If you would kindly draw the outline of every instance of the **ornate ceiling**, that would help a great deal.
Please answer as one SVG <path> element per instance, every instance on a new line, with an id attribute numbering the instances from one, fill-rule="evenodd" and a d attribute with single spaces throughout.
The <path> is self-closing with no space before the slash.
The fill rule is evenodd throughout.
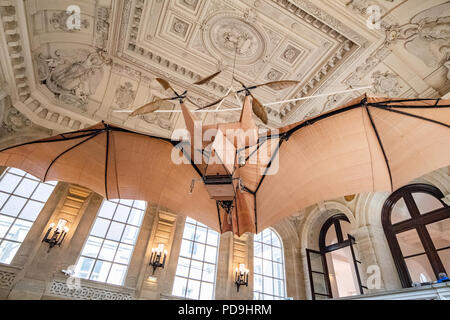
<path id="1" fill-rule="evenodd" d="M 391 0 L 138 0 L 14 0 L 0 1 L 0 56 L 1 60 L 0 79 L 0 119 L 3 123 L 2 134 L 6 136 L 30 126 L 55 132 L 72 131 L 105 120 L 134 129 L 163 136 L 170 136 L 173 129 L 185 126 L 179 113 L 158 113 L 136 118 L 114 111 L 137 107 L 147 102 L 167 95 L 154 79 L 159 76 L 170 80 L 180 92 L 196 80 L 220 69 L 225 71 L 206 86 L 190 88 L 190 93 L 198 104 L 206 104 L 224 95 L 230 87 L 235 55 L 233 45 L 237 44 L 235 76 L 247 84 L 287 79 L 300 80 L 300 85 L 280 92 L 260 88 L 257 93 L 263 103 L 267 103 L 371 85 L 370 94 L 384 96 L 421 97 L 441 97 L 450 90 L 450 46 L 450 5 L 449 1 Z M 325 111 L 364 92 L 361 91 L 267 107 L 270 127 L 279 127 Z M 230 112 L 199 114 L 206 123 L 236 121 L 240 113 Z M 370 13 L 367 8 L 372 5 L 378 6 L 382 17 L 379 29 L 369 28 L 367 23 Z M 65 11 L 71 5 L 78 5 L 81 15 L 79 26 L 73 30 L 66 23 L 72 16 Z M 238 104 L 233 97 L 224 103 L 223 108 L 235 108 Z M 178 109 L 176 103 L 169 109 Z"/>

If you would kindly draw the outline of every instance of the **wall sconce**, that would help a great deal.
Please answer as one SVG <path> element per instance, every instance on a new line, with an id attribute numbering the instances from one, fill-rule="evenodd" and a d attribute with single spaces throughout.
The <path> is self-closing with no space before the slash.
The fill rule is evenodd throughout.
<path id="1" fill-rule="evenodd" d="M 237 292 L 239 292 L 239 289 L 241 285 L 246 285 L 244 286 L 248 287 L 248 280 L 249 270 L 245 268 L 245 264 L 241 264 L 240 263 L 239 268 L 236 268 L 235 275 L 235 283 L 237 287 Z"/>
<path id="2" fill-rule="evenodd" d="M 49 248 L 47 252 L 49 252 L 55 245 L 61 246 L 69 229 L 66 225 L 67 221 L 63 219 L 60 219 L 56 228 L 54 223 L 50 224 L 49 228 L 46 233 L 42 241 L 43 242 L 45 242 L 49 244 Z M 50 232 L 54 229 L 52 237 L 49 238 Z"/>
<path id="3" fill-rule="evenodd" d="M 159 244 L 157 248 L 153 248 L 150 260 L 150 264 L 153 268 L 153 272 L 152 275 L 153 275 L 158 267 L 164 268 L 166 259 L 168 253 L 167 250 L 164 250 L 164 244 Z M 161 261 L 162 258 L 162 263 Z"/>

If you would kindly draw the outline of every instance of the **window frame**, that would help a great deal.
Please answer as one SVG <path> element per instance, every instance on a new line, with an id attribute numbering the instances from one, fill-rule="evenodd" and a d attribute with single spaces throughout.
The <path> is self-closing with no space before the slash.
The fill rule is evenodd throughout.
<path id="1" fill-rule="evenodd" d="M 220 243 L 220 233 L 205 225 L 192 218 L 187 218 L 185 221 L 181 238 L 180 246 L 180 250 L 175 271 L 171 294 L 175 297 L 178 297 L 187 299 L 200 300 L 201 294 L 201 289 L 202 283 L 212 283 L 213 289 L 211 300 L 215 299 L 216 291 L 217 274 Z M 200 281 L 200 286 L 199 295 L 197 299 L 189 298 L 187 295 L 188 284 L 190 280 L 196 281 Z M 183 296 L 174 294 L 174 290 L 175 282 L 177 278 L 186 279 L 186 289 Z M 212 282 L 203 280 L 204 265 L 205 263 L 214 265 L 214 281 Z M 190 278 L 190 274 L 192 263 L 192 261 L 200 262 L 202 263 L 202 267 L 200 279 L 196 279 Z M 184 259 L 189 260 L 189 266 L 187 272 L 188 276 L 183 276 L 177 275 L 177 271 L 179 263 L 180 258 Z M 195 243 L 197 243 L 205 246 L 203 256 L 203 260 L 200 260 L 192 258 L 192 253 Z M 216 258 L 214 264 L 205 260 L 206 246 L 208 246 L 216 248 Z M 188 241 L 192 242 L 192 247 L 191 252 L 189 258 L 181 255 L 181 249 L 183 241 Z M 206 235 L 205 242 L 200 242 L 195 240 L 195 236 L 197 233 L 197 227 L 199 226 L 206 229 Z M 184 238 L 184 234 L 187 223 L 195 227 L 194 238 L 193 240 Z M 209 245 L 207 242 L 208 234 L 211 231 L 217 233 L 217 242 L 216 246 Z"/>
<path id="2" fill-rule="evenodd" d="M 392 193 L 385 202 L 382 209 L 381 219 L 384 231 L 402 286 L 405 288 L 412 286 L 412 281 L 405 259 L 424 254 L 426 255 L 437 279 L 440 272 L 445 272 L 445 268 L 440 259 L 438 252 L 449 248 L 436 249 L 426 226 L 450 218 L 450 208 L 446 203 L 441 200 L 444 196 L 442 192 L 436 187 L 426 184 L 412 184 L 401 188 Z M 415 255 L 404 257 L 400 247 L 397 235 L 410 230 L 416 230 L 421 243 L 425 252 Z M 430 195 L 437 199 L 444 207 L 427 213 L 421 214 L 412 195 L 414 193 L 425 193 Z M 394 206 L 402 199 L 404 200 L 411 218 L 392 224 L 391 221 L 391 216 Z"/>
<path id="3" fill-rule="evenodd" d="M 2 181 L 5 176 L 9 174 L 20 178 L 17 184 L 12 191 L 8 192 L 6 191 L 0 190 L 0 192 L 7 195 L 7 196 L 4 202 L 0 207 L 0 211 L 1 211 L 8 202 L 11 197 L 14 196 L 25 200 L 25 201 L 16 216 L 8 215 L 0 212 L 1 217 L 2 216 L 13 219 L 10 226 L 7 229 L 4 236 L 0 238 L 0 247 L 5 241 L 10 242 L 20 245 L 9 263 L 4 262 L 0 262 L 0 264 L 11 265 L 15 257 L 19 251 L 21 246 L 26 239 L 35 222 L 44 208 L 46 204 L 52 195 L 57 185 L 56 181 L 43 182 L 38 178 L 34 176 L 23 170 L 11 167 L 6 167 L 0 175 L 0 181 Z M 6 238 L 12 228 L 18 220 L 27 222 L 31 224 L 30 228 L 25 236 L 22 241 L 12 240 Z M 30 201 L 38 202 L 38 203 L 42 204 L 42 208 L 33 220 L 31 219 L 20 217 L 20 216 L 27 205 Z M 33 189 L 29 196 L 25 196 L 15 193 L 25 180 L 30 180 L 38 183 L 36 185 Z M 45 201 L 38 200 L 32 198 L 37 190 L 41 185 L 51 186 L 53 188 L 51 192 Z M 22 176 L 18 174 L 10 171 L 11 169 L 20 171 L 24 173 Z"/>
<path id="4" fill-rule="evenodd" d="M 144 209 L 134 206 L 135 202 L 141 200 L 113 199 L 111 200 L 103 199 L 102 203 L 98 210 L 95 218 L 92 224 L 88 235 L 79 254 L 77 261 L 75 264 L 75 271 L 77 270 L 80 259 L 84 258 L 93 260 L 93 262 L 87 278 L 81 277 L 77 274 L 74 275 L 86 281 L 91 281 L 103 284 L 124 287 L 129 270 L 129 269 L 136 247 L 137 242 L 140 234 L 148 205 L 144 200 L 145 205 Z M 97 261 L 105 262 L 112 264 L 109 268 L 108 273 L 104 281 L 90 279 L 94 271 Z M 122 283 L 120 284 L 109 283 L 108 279 L 114 264 L 116 264 L 126 268 Z M 87 244 L 90 237 L 102 240 L 100 247 L 95 257 L 84 255 L 82 254 Z M 109 241 L 117 243 L 113 259 L 110 261 L 99 258 L 100 252 L 102 251 L 105 241 Z M 92 234 L 92 231 L 96 223 L 99 218 L 110 221 L 103 238 Z M 128 263 L 126 264 L 115 261 L 117 255 L 122 244 L 132 247 Z M 108 233 L 113 222 L 124 224 L 124 226 L 119 240 L 115 240 L 107 239 Z M 123 235 L 127 226 L 138 228 L 137 236 L 133 244 L 122 242 Z M 122 205 L 130 208 L 130 212 L 128 214 L 126 223 L 114 219 L 116 212 L 120 205 Z M 129 224 L 130 214 L 133 209 L 137 209 L 144 212 L 139 225 Z M 112 214 L 111 218 L 103 217 L 99 216 L 105 202 L 109 202 L 115 205 L 114 211 Z M 131 206 L 120 202 L 121 201 L 132 201 Z"/>
<path id="5" fill-rule="evenodd" d="M 270 227 L 263 230 L 259 233 L 261 236 L 261 241 L 256 240 L 256 235 L 254 236 L 253 243 L 253 249 L 255 246 L 256 241 L 261 244 L 261 257 L 256 257 L 254 250 L 253 255 L 253 262 L 256 259 L 261 259 L 262 264 L 261 267 L 261 274 L 255 272 L 255 263 L 253 263 L 253 281 L 255 284 L 255 276 L 261 276 L 262 282 L 261 292 L 257 291 L 253 287 L 253 299 L 255 299 L 255 294 L 260 294 L 259 300 L 265 300 L 261 299 L 261 295 L 263 299 L 265 295 L 269 295 L 273 297 L 271 300 L 275 300 L 275 298 L 279 300 L 287 300 L 287 290 L 286 275 L 285 258 L 284 245 L 281 237 L 275 229 Z M 275 293 L 269 294 L 264 292 L 264 278 L 270 278 L 274 287 L 274 280 L 281 280 L 283 283 L 283 296 L 279 296 L 274 294 Z M 273 276 L 273 263 L 279 263 L 273 259 L 273 252 L 272 248 L 276 248 L 281 250 L 281 260 L 282 274 L 283 278 L 281 279 Z M 280 248 L 273 246 L 272 242 L 269 244 L 263 242 L 263 231 L 268 230 L 277 237 L 280 244 Z M 263 270 L 264 260 L 272 262 L 272 276 L 265 275 Z M 263 245 L 269 245 L 271 248 L 271 258 L 270 260 L 263 258 Z"/>

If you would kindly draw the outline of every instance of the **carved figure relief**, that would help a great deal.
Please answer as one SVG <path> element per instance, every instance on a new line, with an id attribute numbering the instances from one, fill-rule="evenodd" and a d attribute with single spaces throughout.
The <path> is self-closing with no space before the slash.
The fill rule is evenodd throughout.
<path id="1" fill-rule="evenodd" d="M 66 11 L 60 11 L 62 12 L 55 13 L 50 17 L 49 22 L 53 27 L 54 29 L 59 30 L 66 32 L 71 32 L 76 31 L 81 29 L 69 29 L 67 26 L 67 21 L 71 15 L 73 13 L 69 13 Z M 87 29 L 90 25 L 88 20 L 86 19 L 81 19 L 80 24 L 80 28 Z"/>
<path id="2" fill-rule="evenodd" d="M 37 57 L 38 71 L 38 75 L 41 82 L 46 85 L 48 89 L 58 97 L 62 102 L 80 107 L 86 105 L 88 97 L 94 93 L 103 76 L 103 69 L 104 65 L 110 62 L 103 51 L 95 52 L 81 52 L 74 56 L 69 56 L 58 50 L 56 50 L 53 57 L 45 58 L 41 54 Z"/>

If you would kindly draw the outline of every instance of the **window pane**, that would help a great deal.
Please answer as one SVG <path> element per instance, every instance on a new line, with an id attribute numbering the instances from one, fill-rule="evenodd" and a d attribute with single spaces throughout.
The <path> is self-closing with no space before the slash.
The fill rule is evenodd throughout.
<path id="1" fill-rule="evenodd" d="M 199 242 L 204 243 L 206 242 L 206 238 L 207 230 L 206 228 L 198 227 L 197 228 L 195 237 L 195 241 Z"/>
<path id="2" fill-rule="evenodd" d="M 127 264 L 129 264 L 133 250 L 133 246 L 124 244 L 120 244 L 120 245 L 117 251 L 116 256 L 114 261 L 118 263 Z"/>
<path id="3" fill-rule="evenodd" d="M 426 227 L 429 233 L 436 248 L 437 249 L 445 248 L 449 246 L 450 246 L 450 218 L 431 224 L 427 225 Z"/>
<path id="4" fill-rule="evenodd" d="M 1 192 L 0 193 L 0 209 L 1 209 L 9 196 L 8 194 Z"/>
<path id="5" fill-rule="evenodd" d="M 284 278 L 283 274 L 282 265 L 281 263 L 273 263 L 273 269 L 274 277 L 279 279 L 283 279 Z"/>
<path id="6" fill-rule="evenodd" d="M 282 252 L 280 248 L 273 248 L 273 260 L 280 263 L 282 262 Z"/>
<path id="7" fill-rule="evenodd" d="M 95 264 L 95 266 L 90 277 L 90 280 L 105 282 L 109 272 L 111 265 L 111 263 L 98 260 L 97 260 Z"/>
<path id="8" fill-rule="evenodd" d="M 0 263 L 6 264 L 10 264 L 20 246 L 20 243 L 14 242 L 12 242 L 4 240 L 0 245 Z"/>
<path id="9" fill-rule="evenodd" d="M 262 257 L 262 244 L 259 242 L 255 242 L 254 245 L 254 256 L 257 257 Z"/>
<path id="10" fill-rule="evenodd" d="M 200 300 L 211 300 L 213 297 L 214 287 L 212 283 L 210 283 L 202 282 L 201 287 Z"/>
<path id="11" fill-rule="evenodd" d="M 391 223 L 394 224 L 410 219 L 411 219 L 408 209 L 405 202 L 403 198 L 400 198 L 395 205 L 392 210 L 391 217 Z"/>
<path id="12" fill-rule="evenodd" d="M 21 179 L 22 178 L 17 176 L 9 173 L 6 173 L 2 178 L 0 182 L 0 190 L 8 193 L 12 193 L 13 191 L 17 186 Z"/>
<path id="13" fill-rule="evenodd" d="M 282 280 L 274 280 L 274 293 L 275 295 L 280 297 L 284 297 L 284 285 Z"/>
<path id="14" fill-rule="evenodd" d="M 44 203 L 39 202 L 31 200 L 29 200 L 23 209 L 19 217 L 26 220 L 35 221 L 37 217 L 41 211 L 44 206 Z"/>
<path id="15" fill-rule="evenodd" d="M 183 236 L 184 239 L 190 240 L 194 240 L 195 230 L 195 226 L 188 223 L 186 223 L 185 226 Z"/>
<path id="16" fill-rule="evenodd" d="M 200 283 L 200 281 L 193 280 L 189 280 L 186 292 L 186 297 L 192 299 L 199 299 Z"/>
<path id="17" fill-rule="evenodd" d="M 425 252 L 419 237 L 416 230 L 412 228 L 412 230 L 397 234 L 398 241 L 403 255 L 404 257 Z"/>
<path id="18" fill-rule="evenodd" d="M 135 209 L 132 209 L 127 223 L 132 225 L 139 226 L 141 225 L 143 219 L 144 213 L 144 211 Z"/>
<path id="19" fill-rule="evenodd" d="M 277 235 L 273 232 L 272 233 L 272 246 L 277 248 L 281 248 L 281 244 L 279 239 Z"/>
<path id="20" fill-rule="evenodd" d="M 6 233 L 12 224 L 14 220 L 14 218 L 1 215 L 0 216 L 0 238 L 5 238 L 3 237 L 7 234 Z"/>
<path id="21" fill-rule="evenodd" d="M 90 258 L 80 257 L 80 258 L 75 269 L 75 272 L 76 276 L 84 279 L 88 279 L 91 271 L 94 264 L 95 260 Z"/>
<path id="22" fill-rule="evenodd" d="M 102 238 L 104 238 L 108 229 L 110 222 L 109 220 L 101 219 L 102 218 L 97 218 L 91 231 L 91 235 Z"/>
<path id="23" fill-rule="evenodd" d="M 176 275 L 184 277 L 188 277 L 189 273 L 190 260 L 189 259 L 181 258 L 180 256 L 178 263 L 176 273 Z"/>
<path id="24" fill-rule="evenodd" d="M 5 236 L 6 239 L 15 241 L 19 242 L 23 242 L 26 236 L 32 225 L 32 223 L 27 221 L 21 220 L 17 219 L 19 220 L 16 220 L 12 227 L 10 229 L 6 237 Z"/>
<path id="25" fill-rule="evenodd" d="M 104 242 L 98 258 L 103 260 L 112 261 L 113 261 L 118 245 L 118 243 L 116 242 L 105 240 Z"/>
<path id="26" fill-rule="evenodd" d="M 113 221 L 111 224 L 107 234 L 106 239 L 118 241 L 120 241 L 121 237 L 122 237 L 123 231 L 125 227 L 125 224 L 119 223 Z"/>
<path id="27" fill-rule="evenodd" d="M 107 283 L 115 285 L 122 285 L 125 279 L 125 276 L 127 271 L 127 267 L 123 265 L 115 264 L 113 264 L 108 278 Z"/>
<path id="28" fill-rule="evenodd" d="M 424 283 L 425 282 L 435 281 L 436 279 L 430 263 L 426 255 L 425 254 L 418 256 L 406 259 L 405 260 L 412 282 Z"/>
<path id="29" fill-rule="evenodd" d="M 263 287 L 264 293 L 271 294 L 273 294 L 273 279 L 269 277 L 264 277 L 263 282 Z"/>
<path id="30" fill-rule="evenodd" d="M 262 259 L 256 258 L 254 258 L 254 273 L 257 274 L 262 274 Z"/>
<path id="31" fill-rule="evenodd" d="M 183 240 L 181 245 L 180 252 L 180 256 L 186 257 L 187 258 L 191 258 L 192 252 L 192 243 L 191 241 Z"/>
<path id="32" fill-rule="evenodd" d="M 263 258 L 266 259 L 271 259 L 272 257 L 272 253 L 271 246 L 269 245 L 263 244 Z"/>
<path id="33" fill-rule="evenodd" d="M 113 220 L 125 223 L 127 222 L 129 213 L 131 208 L 126 206 L 120 205 L 119 205 L 116 210 Z"/>
<path id="34" fill-rule="evenodd" d="M 1 212 L 2 213 L 6 215 L 16 217 L 24 206 L 27 200 L 23 198 L 14 196 L 11 196 L 2 209 Z"/>
<path id="35" fill-rule="evenodd" d="M 273 276 L 272 267 L 272 262 L 268 260 L 263 260 L 263 275 L 268 277 L 272 277 Z"/>
<path id="36" fill-rule="evenodd" d="M 108 201 L 104 201 L 102 205 L 98 214 L 99 217 L 108 218 L 106 219 L 111 219 L 113 216 L 117 205 L 114 203 Z"/>
<path id="37" fill-rule="evenodd" d="M 192 259 L 200 260 L 203 260 L 205 249 L 205 245 L 197 243 L 195 243 L 193 244 Z"/>
<path id="38" fill-rule="evenodd" d="M 46 202 L 50 196 L 54 189 L 54 186 L 52 186 L 42 183 L 41 182 L 34 192 L 31 198 L 42 202 Z"/>
<path id="39" fill-rule="evenodd" d="M 187 279 L 185 278 L 175 277 L 175 279 L 172 294 L 176 296 L 184 297 L 186 292 L 187 283 Z"/>
<path id="40" fill-rule="evenodd" d="M 210 246 L 206 246 L 205 255 L 205 259 L 203 259 L 207 262 L 214 263 L 216 262 L 217 250 L 215 247 Z"/>
<path id="41" fill-rule="evenodd" d="M 191 265 L 190 269 L 189 278 L 197 280 L 201 280 L 202 276 L 203 263 L 198 261 L 191 261 Z"/>
<path id="42" fill-rule="evenodd" d="M 218 237 L 219 237 L 217 232 L 210 230 L 209 229 L 208 234 L 207 243 L 208 245 L 217 246 L 218 244 Z"/>
<path id="43" fill-rule="evenodd" d="M 119 202 L 121 204 L 123 204 L 130 207 L 133 205 L 133 200 L 128 200 L 120 199 Z"/>
<path id="44" fill-rule="evenodd" d="M 423 214 L 443 208 L 443 205 L 438 199 L 431 195 L 426 193 L 412 193 L 412 195 L 420 213 Z"/>
<path id="45" fill-rule="evenodd" d="M 90 236 L 87 241 L 81 255 L 89 257 L 96 258 L 100 250 L 103 240 L 100 238 L 98 238 Z"/>
<path id="46" fill-rule="evenodd" d="M 33 192 L 38 184 L 40 183 L 37 181 L 26 179 L 24 179 L 17 188 L 14 193 L 20 196 L 26 197 L 26 198 L 30 197 Z"/>
<path id="47" fill-rule="evenodd" d="M 334 244 L 338 242 L 335 225 L 333 225 L 335 224 L 331 225 L 326 234 L 325 241 L 325 245 L 328 246 Z"/>
<path id="48" fill-rule="evenodd" d="M 203 271 L 202 280 L 205 281 L 214 283 L 215 281 L 215 265 L 213 264 L 204 263 L 203 267 Z"/>
<path id="49" fill-rule="evenodd" d="M 136 200 L 133 205 L 134 207 L 138 209 L 143 210 L 145 211 L 146 209 L 146 203 L 147 202 L 143 201 Z"/>
<path id="50" fill-rule="evenodd" d="M 262 276 L 256 275 L 255 274 L 254 281 L 254 291 L 257 292 L 262 292 Z"/>
<path id="51" fill-rule="evenodd" d="M 139 232 L 139 228 L 133 226 L 127 225 L 123 234 L 122 241 L 123 242 L 129 244 L 134 245 L 138 237 Z"/>
<path id="52" fill-rule="evenodd" d="M 271 230 L 269 229 L 265 229 L 262 234 L 262 240 L 263 238 L 262 242 L 266 244 L 271 244 Z"/>
<path id="53" fill-rule="evenodd" d="M 12 174 L 21 176 L 28 175 L 25 171 L 15 168 L 11 168 L 13 167 L 9 168 L 8 169 L 8 173 L 12 173 Z M 32 176 L 30 175 L 30 177 L 34 177 Z M 34 179 L 36 179 L 35 177 Z"/>

